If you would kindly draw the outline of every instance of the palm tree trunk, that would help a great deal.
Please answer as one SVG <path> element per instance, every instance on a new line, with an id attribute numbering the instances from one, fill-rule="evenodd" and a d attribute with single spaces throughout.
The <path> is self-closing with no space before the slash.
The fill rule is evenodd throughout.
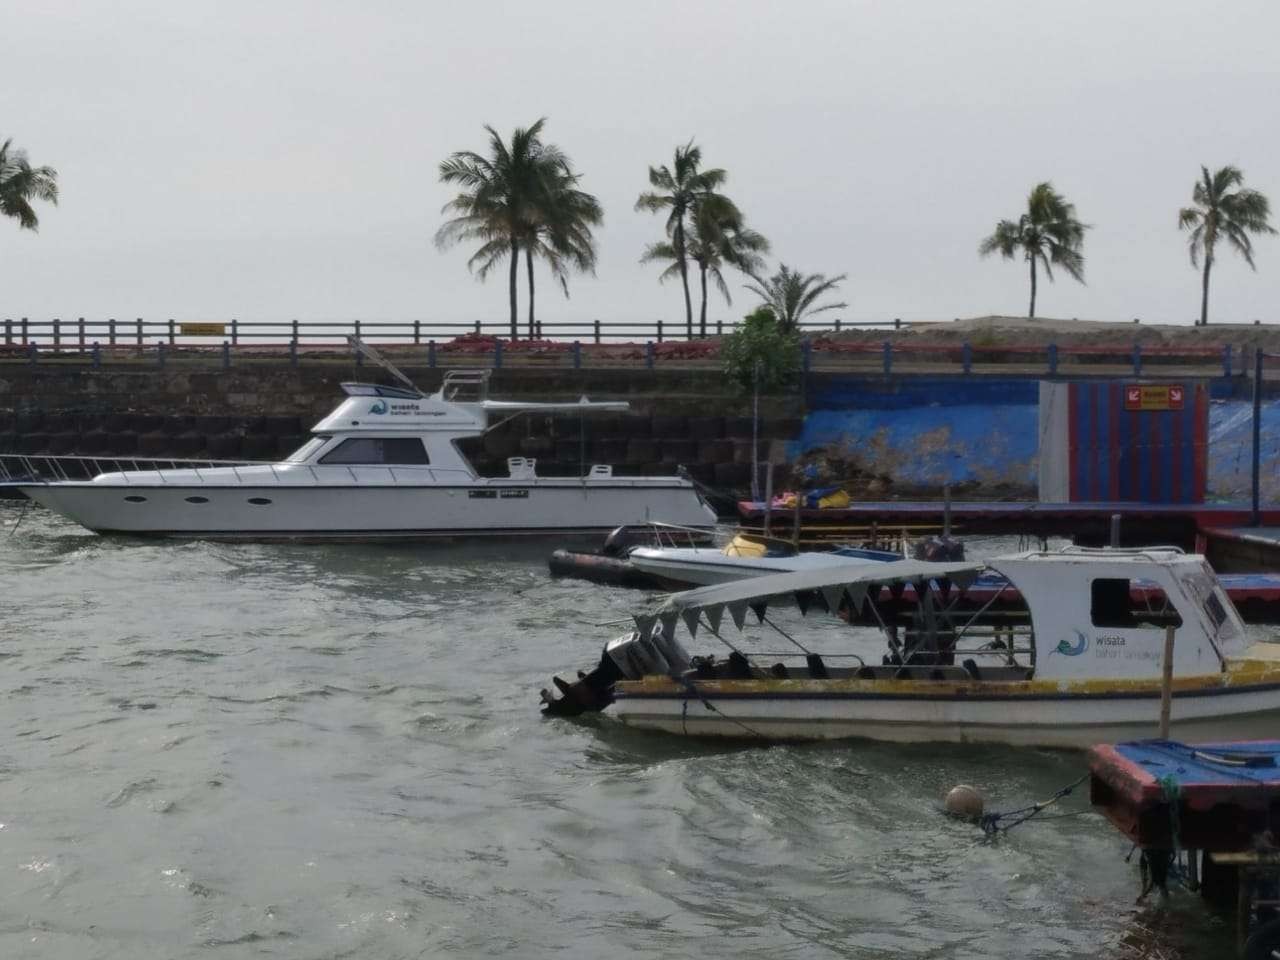
<path id="1" fill-rule="evenodd" d="M 529 296 L 528 313 L 528 338 L 532 341 L 535 337 L 535 312 L 534 297 L 535 289 L 533 255 L 531 246 L 526 246 L 526 261 L 528 277 Z"/>
<path id="2" fill-rule="evenodd" d="M 511 239 L 511 259 L 509 279 L 510 332 L 512 341 L 518 340 L 518 312 L 517 289 L 519 259 L 518 240 Z"/>
<path id="3" fill-rule="evenodd" d="M 1035 307 L 1037 283 L 1036 264 L 1036 259 L 1033 254 L 1030 258 L 1030 301 L 1028 319 L 1034 319 L 1035 315 Z"/>
<path id="4" fill-rule="evenodd" d="M 686 311 L 687 339 L 692 340 L 693 336 L 692 309 L 688 281 L 687 263 L 685 252 L 683 221 L 683 213 L 677 221 L 673 234 L 673 244 L 679 263 Z"/>
<path id="5" fill-rule="evenodd" d="M 699 331 L 699 337 L 705 339 L 707 335 L 707 285 L 706 280 L 707 270 L 707 266 L 705 262 L 699 262 L 701 289 L 700 322 Z"/>
<path id="6" fill-rule="evenodd" d="M 1199 325 L 1207 325 L 1207 310 L 1209 291 L 1210 272 L 1212 261 L 1212 255 L 1206 254 L 1205 258 L 1202 283 L 1202 304 Z"/>

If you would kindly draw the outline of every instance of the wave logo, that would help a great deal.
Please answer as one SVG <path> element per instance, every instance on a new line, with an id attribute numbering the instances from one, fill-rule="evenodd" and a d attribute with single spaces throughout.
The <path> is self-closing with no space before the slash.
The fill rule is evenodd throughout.
<path id="1" fill-rule="evenodd" d="M 385 400 L 378 399 L 372 404 L 368 413 L 375 415 L 385 415 L 388 411 L 388 406 Z"/>
<path id="2" fill-rule="evenodd" d="M 1080 630 L 1073 630 L 1076 637 L 1075 643 L 1071 642 L 1066 639 L 1060 640 L 1052 652 L 1072 657 L 1081 655 L 1086 652 L 1089 646 L 1089 640 Z"/>

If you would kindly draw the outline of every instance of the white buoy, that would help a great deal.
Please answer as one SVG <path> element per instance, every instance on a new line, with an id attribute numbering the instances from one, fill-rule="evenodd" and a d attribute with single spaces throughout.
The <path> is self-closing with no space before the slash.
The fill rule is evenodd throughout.
<path id="1" fill-rule="evenodd" d="M 961 784 L 951 789 L 945 798 L 944 805 L 946 811 L 949 815 L 971 821 L 976 821 L 981 818 L 984 811 L 984 800 L 979 790 L 971 785 Z"/>

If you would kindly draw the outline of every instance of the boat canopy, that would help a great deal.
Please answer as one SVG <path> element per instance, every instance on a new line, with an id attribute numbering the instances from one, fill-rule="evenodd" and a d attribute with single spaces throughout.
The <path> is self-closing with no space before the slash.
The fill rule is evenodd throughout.
<path id="1" fill-rule="evenodd" d="M 847 593 L 853 604 L 860 605 L 871 586 L 906 581 L 949 580 L 962 589 L 970 585 L 986 567 L 984 563 L 964 562 L 943 563 L 909 560 L 868 564 L 867 569 L 843 567 L 804 570 L 756 577 L 703 587 L 671 595 L 652 612 L 633 617 L 642 636 L 648 636 L 656 622 L 661 621 L 665 633 L 682 617 L 692 633 L 695 629 L 701 612 L 705 611 L 713 629 L 717 629 L 726 608 L 740 630 L 743 626 L 746 610 L 752 609 L 762 616 L 770 599 L 795 597 L 798 603 L 806 605 L 806 597 L 816 593 L 821 595 L 830 611 L 838 610 Z"/>

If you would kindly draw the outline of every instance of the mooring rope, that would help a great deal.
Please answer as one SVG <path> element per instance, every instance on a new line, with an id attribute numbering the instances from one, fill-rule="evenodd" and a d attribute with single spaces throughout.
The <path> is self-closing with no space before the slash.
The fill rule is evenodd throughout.
<path id="1" fill-rule="evenodd" d="M 989 839 L 1003 832 L 1007 833 L 1010 829 L 1035 818 L 1046 820 L 1078 815 L 1089 811 L 1080 811 L 1076 813 L 1057 815 L 1053 817 L 1039 817 L 1041 813 L 1062 799 L 1070 795 L 1077 787 L 1088 779 L 1089 774 L 1085 773 L 1076 780 L 1055 792 L 1049 799 L 1024 807 L 1009 811 L 990 813 L 982 815 L 979 822 L 985 836 Z"/>

